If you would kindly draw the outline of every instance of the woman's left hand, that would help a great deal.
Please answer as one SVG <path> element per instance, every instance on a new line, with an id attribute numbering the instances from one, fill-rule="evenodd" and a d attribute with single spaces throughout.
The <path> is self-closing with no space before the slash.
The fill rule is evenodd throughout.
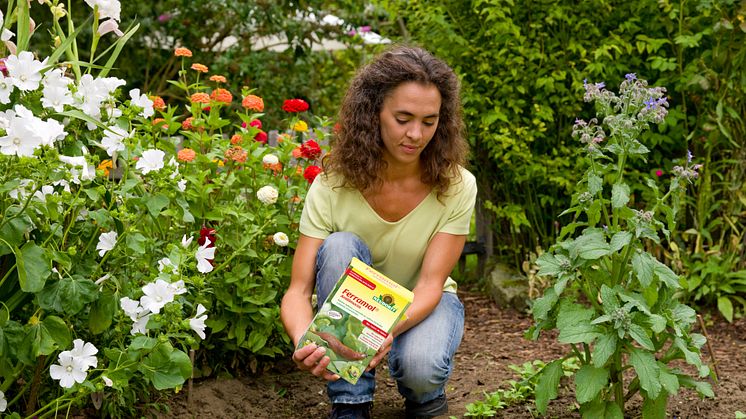
<path id="1" fill-rule="evenodd" d="M 375 368 L 382 360 L 386 354 L 390 351 L 393 340 L 393 334 L 390 333 L 374 356 L 370 363 L 366 369 L 366 372 L 371 370 Z"/>

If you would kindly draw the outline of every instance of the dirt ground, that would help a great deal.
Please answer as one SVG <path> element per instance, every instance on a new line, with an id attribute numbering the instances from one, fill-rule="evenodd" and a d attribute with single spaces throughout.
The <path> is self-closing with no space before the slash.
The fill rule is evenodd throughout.
<path id="1" fill-rule="evenodd" d="M 484 392 L 491 392 L 505 385 L 506 380 L 518 378 L 508 366 L 538 359 L 548 362 L 561 356 L 564 349 L 545 334 L 537 343 L 526 340 L 522 334 L 531 324 L 531 317 L 511 309 L 499 309 L 489 298 L 475 292 L 459 292 L 466 309 L 466 323 L 464 339 L 456 356 L 455 370 L 447 386 L 447 394 L 450 408 L 449 415 L 463 417 L 467 404 L 484 398 Z M 229 379 L 207 379 L 194 384 L 191 409 L 187 405 L 187 396 L 185 391 L 170 402 L 172 410 L 170 417 L 223 418 L 261 418 L 284 419 L 296 418 L 311 419 L 327 417 L 330 407 L 323 382 L 308 374 L 297 371 L 289 360 L 278 364 L 274 371 L 257 377 L 245 377 Z M 746 411 L 746 319 L 741 319 L 731 324 L 719 320 L 707 327 L 721 376 L 719 384 L 714 386 L 717 399 L 701 401 L 695 392 L 683 390 L 669 400 L 668 411 L 672 418 L 734 418 L 737 410 Z M 379 367 L 373 417 L 387 419 L 403 418 L 403 401 L 385 367 Z M 556 418 L 579 418 L 568 383 L 563 382 L 560 397 L 549 404 L 548 416 Z M 533 403 L 503 409 L 497 417 L 514 418 L 531 418 L 537 415 Z M 627 408 L 633 417 L 637 417 L 640 399 L 628 402 Z M 710 356 L 705 347 L 703 358 L 709 362 Z"/>

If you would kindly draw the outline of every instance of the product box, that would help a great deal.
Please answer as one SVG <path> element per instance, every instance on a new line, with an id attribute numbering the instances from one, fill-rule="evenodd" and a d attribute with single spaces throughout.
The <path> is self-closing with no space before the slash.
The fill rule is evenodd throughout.
<path id="1" fill-rule="evenodd" d="M 413 293 L 358 259 L 354 257 L 298 343 L 298 348 L 314 343 L 327 349 L 326 355 L 332 360 L 326 368 L 350 383 L 355 384 L 395 325 L 402 319 L 407 308 L 413 300 Z"/>

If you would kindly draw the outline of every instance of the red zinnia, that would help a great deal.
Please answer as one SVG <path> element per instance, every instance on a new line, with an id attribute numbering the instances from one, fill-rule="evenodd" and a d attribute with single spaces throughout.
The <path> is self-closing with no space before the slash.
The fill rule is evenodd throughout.
<path id="1" fill-rule="evenodd" d="M 250 126 L 257 128 L 261 130 L 262 128 L 262 124 L 260 120 L 256 119 L 254 119 L 249 123 L 249 127 Z"/>
<path id="2" fill-rule="evenodd" d="M 293 113 L 307 111 L 309 107 L 308 103 L 302 99 L 289 99 L 284 101 L 282 108 L 284 111 Z"/>
<path id="3" fill-rule="evenodd" d="M 303 176 L 309 183 L 313 183 L 313 182 L 318 175 L 318 174 L 322 172 L 322 170 L 319 166 L 313 165 L 311 165 L 306 168 L 303 174 Z"/>
<path id="4" fill-rule="evenodd" d="M 266 133 L 267 132 L 261 131 L 255 135 L 254 140 L 261 143 L 266 144 L 268 140 L 268 137 Z"/>
<path id="5" fill-rule="evenodd" d="M 321 149 L 317 142 L 313 140 L 309 140 L 301 145 L 301 155 L 305 158 L 310 160 L 314 160 L 318 158 L 321 154 Z"/>

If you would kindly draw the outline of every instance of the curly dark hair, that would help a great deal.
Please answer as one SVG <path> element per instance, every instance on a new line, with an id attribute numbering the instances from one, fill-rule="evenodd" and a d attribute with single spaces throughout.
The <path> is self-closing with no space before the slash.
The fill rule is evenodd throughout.
<path id="1" fill-rule="evenodd" d="M 447 64 L 421 48 L 410 46 L 397 46 L 378 55 L 371 63 L 360 69 L 351 82 L 343 101 L 339 114 L 339 125 L 332 146 L 332 151 L 324 161 L 325 171 L 341 175 L 345 186 L 367 191 L 381 184 L 383 172 L 387 164 L 383 157 L 384 146 L 380 130 L 380 114 L 384 100 L 399 85 L 406 82 L 415 82 L 434 85 L 442 96 L 438 125 L 432 139 L 420 156 L 423 172 L 421 178 L 424 183 L 432 186 L 440 197 L 447 192 L 448 188 L 459 176 L 459 167 L 465 164 L 468 147 L 465 138 L 460 97 L 460 86 L 456 75 Z"/>

